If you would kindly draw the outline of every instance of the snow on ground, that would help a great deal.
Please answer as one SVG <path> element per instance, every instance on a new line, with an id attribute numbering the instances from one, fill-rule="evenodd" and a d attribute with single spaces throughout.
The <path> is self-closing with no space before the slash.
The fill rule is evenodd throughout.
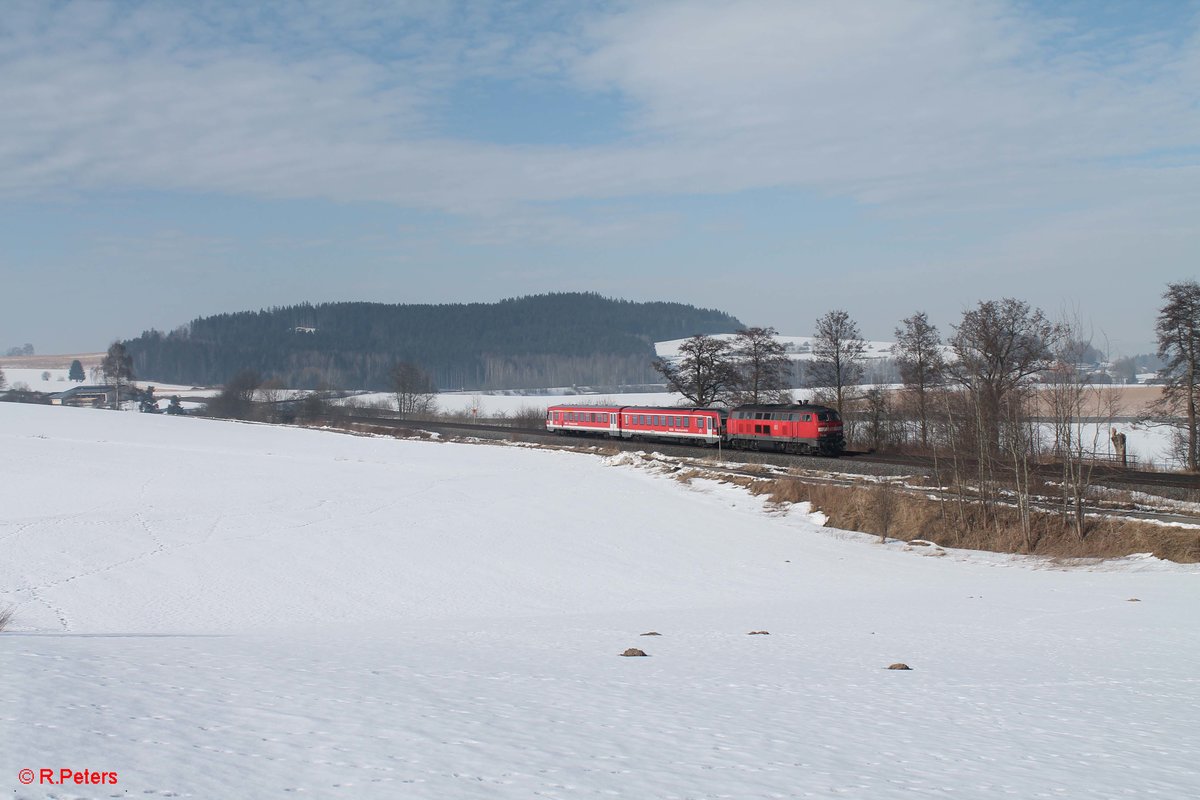
<path id="1" fill-rule="evenodd" d="M 814 359 L 813 348 L 816 338 L 808 336 L 786 336 L 776 335 L 775 340 L 782 344 L 791 360 L 810 360 Z M 863 355 L 867 360 L 893 358 L 892 347 L 896 345 L 894 341 L 865 341 Z M 679 358 L 679 348 L 688 338 L 655 342 L 656 353 L 660 358 Z M 736 338 L 735 334 L 715 334 L 710 337 L 733 342 Z"/>
<path id="2" fill-rule="evenodd" d="M 18 384 L 24 384 L 32 391 L 52 393 L 63 392 L 80 385 L 104 384 L 103 379 L 85 369 L 86 379 L 82 382 L 69 381 L 69 369 L 50 369 L 12 368 L 0 366 L 10 388 Z M 157 397 L 169 397 L 176 394 L 186 394 L 190 396 L 214 396 L 220 391 L 216 389 L 197 389 L 187 386 L 163 384 L 155 381 L 135 381 L 134 384 L 142 388 L 153 385 Z"/>
<path id="3" fill-rule="evenodd" d="M 1173 427 L 1157 424 L 1135 423 L 1122 420 L 1109 423 L 1080 423 L 1073 428 L 1073 435 L 1080 437 L 1084 450 L 1108 458 L 1116 458 L 1109 432 L 1114 429 L 1126 436 L 1127 454 L 1138 467 L 1147 466 L 1179 468 L 1178 460 L 1173 456 Z M 1056 427 L 1051 423 L 1043 423 L 1039 426 L 1043 444 L 1048 448 L 1053 445 Z"/>
<path id="4" fill-rule="evenodd" d="M 1200 794 L 1200 705 L 1196 704 L 1200 569 L 1141 558 L 1084 569 L 981 553 L 938 558 L 819 527 L 801 507 L 782 514 L 736 489 L 700 482 L 690 487 L 623 462 L 563 452 L 355 437 L 328 432 L 129 413 L 0 405 L 0 602 L 16 607 L 15 629 L 0 636 L 0 665 L 8 691 L 0 695 L 0 775 L 17 798 L 110 796 L 423 798 L 730 797 L 1193 797 Z M 17 777 L 24 768 L 114 771 L 117 786 L 22 786 Z M 620 658 L 627 647 L 641 647 L 650 658 Z M 899 660 L 914 670 L 888 671 Z"/>

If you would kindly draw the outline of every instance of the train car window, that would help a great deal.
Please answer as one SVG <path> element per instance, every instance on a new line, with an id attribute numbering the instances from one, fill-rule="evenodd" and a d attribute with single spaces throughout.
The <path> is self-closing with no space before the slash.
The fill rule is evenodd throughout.
<path id="1" fill-rule="evenodd" d="M 811 422 L 812 420 L 812 415 L 809 413 L 805 413 L 803 416 L 803 421 L 807 422 Z"/>
<path id="2" fill-rule="evenodd" d="M 683 421 L 685 429 L 686 428 L 690 428 L 691 426 L 691 418 L 689 417 L 685 417 Z"/>

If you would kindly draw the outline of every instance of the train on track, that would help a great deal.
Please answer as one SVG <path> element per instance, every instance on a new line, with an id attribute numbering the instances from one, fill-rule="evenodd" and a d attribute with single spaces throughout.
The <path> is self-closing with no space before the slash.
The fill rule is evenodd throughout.
<path id="1" fill-rule="evenodd" d="M 803 404 L 757 404 L 739 406 L 732 409 L 622 406 L 555 405 L 547 409 L 546 430 L 556 434 L 586 435 L 635 440 L 731 447 L 736 449 L 773 450 L 790 453 L 839 456 L 845 448 L 842 420 L 835 410 L 826 406 Z"/>

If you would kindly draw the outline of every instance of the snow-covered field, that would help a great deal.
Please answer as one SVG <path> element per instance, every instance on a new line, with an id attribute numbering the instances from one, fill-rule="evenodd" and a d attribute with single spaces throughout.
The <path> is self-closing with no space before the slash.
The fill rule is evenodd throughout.
<path id="1" fill-rule="evenodd" d="M 15 797 L 266 797 L 425 798 L 1108 797 L 1190 798 L 1200 795 L 1199 637 L 1200 569 L 1142 559 L 1071 569 L 997 555 L 953 553 L 941 558 L 821 527 L 802 507 L 779 513 L 736 489 L 709 484 L 685 485 L 624 463 L 564 452 L 353 437 L 328 432 L 126 413 L 0 404 L 0 603 L 15 607 L 14 629 L 0 636 L 0 776 Z M 21 785 L 21 769 L 116 772 L 117 786 Z M 649 658 L 620 658 L 627 647 L 641 647 Z M 884 669 L 899 660 L 913 671 Z"/>
<path id="2" fill-rule="evenodd" d="M 805 361 L 814 359 L 813 348 L 817 338 L 810 336 L 796 336 L 776 335 L 775 340 L 782 344 L 790 359 L 798 361 Z M 896 345 L 894 341 L 865 341 L 863 355 L 868 360 L 893 358 L 892 346 Z M 689 340 L 685 338 L 654 343 L 656 354 L 663 358 L 678 358 L 681 344 Z M 736 334 L 714 334 L 711 338 L 735 342 Z"/>
<path id="3" fill-rule="evenodd" d="M 41 369 L 1 367 L 10 388 L 22 383 L 32 391 L 54 393 L 63 392 L 81 384 L 68 379 L 68 369 Z M 220 389 L 207 389 L 176 385 L 164 384 L 153 381 L 135 381 L 139 387 L 154 386 L 156 396 L 163 397 L 184 393 L 190 396 L 215 396 Z M 85 378 L 81 385 L 103 384 L 103 379 L 85 369 Z"/>

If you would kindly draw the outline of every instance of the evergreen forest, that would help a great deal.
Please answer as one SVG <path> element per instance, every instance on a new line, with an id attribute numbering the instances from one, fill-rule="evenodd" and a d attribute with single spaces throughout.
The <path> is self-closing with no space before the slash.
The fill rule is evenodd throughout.
<path id="1" fill-rule="evenodd" d="M 591 293 L 560 293 L 513 298 L 494 303 L 448 304 L 395 304 L 348 302 L 297 305 L 203 317 L 169 333 L 152 330 L 124 343 L 140 379 L 187 385 L 218 385 L 245 369 L 288 387 L 390 389 L 388 372 L 397 362 L 410 362 L 427 371 L 439 389 L 512 389 L 560 386 L 616 386 L 660 381 L 652 367 L 654 342 L 704 334 L 733 332 L 743 326 L 737 319 L 721 311 L 668 302 L 634 302 L 607 298 Z"/>

